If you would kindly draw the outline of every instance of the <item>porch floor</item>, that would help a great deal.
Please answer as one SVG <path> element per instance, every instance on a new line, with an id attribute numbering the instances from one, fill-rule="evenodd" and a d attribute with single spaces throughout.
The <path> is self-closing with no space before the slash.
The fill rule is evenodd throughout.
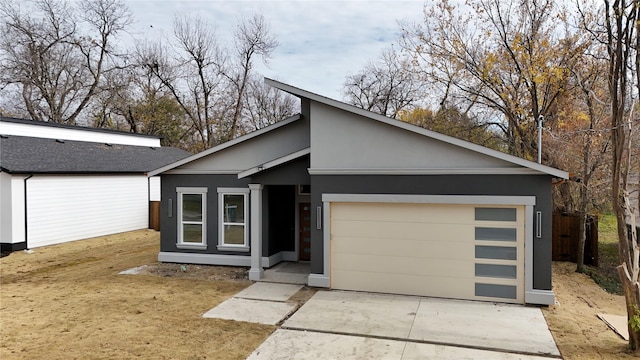
<path id="1" fill-rule="evenodd" d="M 284 283 L 295 284 L 301 284 L 306 285 L 308 276 L 310 273 L 310 262 L 282 262 L 270 268 L 264 270 L 264 277 L 259 281 L 266 282 Z"/>

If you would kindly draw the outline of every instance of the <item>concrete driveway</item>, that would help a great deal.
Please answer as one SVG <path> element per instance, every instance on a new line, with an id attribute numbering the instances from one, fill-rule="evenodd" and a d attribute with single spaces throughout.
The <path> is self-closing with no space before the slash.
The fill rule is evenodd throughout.
<path id="1" fill-rule="evenodd" d="M 422 359 L 538 359 L 559 358 L 560 354 L 539 308 L 479 302 L 343 291 L 319 291 L 275 331 L 248 359 Z"/>

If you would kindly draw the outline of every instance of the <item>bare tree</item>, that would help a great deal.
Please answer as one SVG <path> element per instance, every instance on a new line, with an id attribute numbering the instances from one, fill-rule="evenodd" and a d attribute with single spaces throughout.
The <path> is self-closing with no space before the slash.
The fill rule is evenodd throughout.
<path id="1" fill-rule="evenodd" d="M 261 56 L 263 61 L 267 61 L 278 44 L 274 36 L 271 34 L 270 27 L 262 15 L 255 14 L 250 17 L 241 19 L 234 34 L 235 38 L 235 48 L 237 59 L 237 63 L 228 75 L 226 76 L 235 89 L 236 100 L 234 105 L 233 114 L 231 118 L 231 124 L 225 140 L 231 140 L 236 136 L 236 132 L 245 101 L 246 90 L 249 84 L 255 56 Z"/>
<path id="2" fill-rule="evenodd" d="M 0 2 L 1 30 L 0 51 L 0 80 L 3 86 L 14 86 L 21 93 L 26 111 L 35 120 L 74 124 L 80 115 L 98 91 L 104 74 L 116 68 L 116 55 L 112 40 L 130 24 L 131 16 L 125 5 L 119 0 L 90 0 L 81 2 L 75 7 L 71 7 L 71 3 L 57 0 L 31 0 L 26 3 L 10 0 Z"/>
<path id="3" fill-rule="evenodd" d="M 241 129 L 245 133 L 265 127 L 275 123 L 292 115 L 299 109 L 298 103 L 298 99 L 286 93 L 265 84 L 261 78 L 254 76 L 248 82 L 244 108 L 247 115 L 247 124 Z"/>
<path id="4" fill-rule="evenodd" d="M 190 127 L 197 135 L 193 142 L 193 151 L 200 151 L 236 137 L 240 128 L 244 129 L 251 124 L 245 124 L 248 120 L 245 108 L 253 70 L 255 56 L 261 56 L 266 60 L 277 44 L 269 31 L 269 27 L 262 16 L 255 15 L 250 18 L 241 20 L 234 35 L 233 52 L 219 45 L 213 25 L 199 17 L 185 18 L 176 18 L 174 25 L 174 46 L 157 43 L 142 48 L 141 62 L 168 90 L 180 105 L 190 122 Z M 255 95 L 257 87 L 253 87 L 251 94 Z"/>
<path id="5" fill-rule="evenodd" d="M 362 70 L 355 74 L 347 76 L 343 86 L 343 95 L 347 103 L 393 118 L 397 118 L 401 112 L 411 111 L 424 97 L 424 82 L 417 78 L 412 71 L 410 60 L 401 56 L 391 47 L 383 51 L 377 62 L 369 62 Z"/>

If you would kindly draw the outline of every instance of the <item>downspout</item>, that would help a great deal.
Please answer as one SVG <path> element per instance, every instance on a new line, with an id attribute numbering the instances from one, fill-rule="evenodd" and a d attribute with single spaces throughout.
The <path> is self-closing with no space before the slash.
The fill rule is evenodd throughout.
<path id="1" fill-rule="evenodd" d="M 24 233 L 25 245 L 25 249 L 29 251 L 28 242 L 28 208 L 27 203 L 28 199 L 27 186 L 27 181 L 34 176 L 32 175 L 34 174 L 30 174 L 25 178 L 23 179 L 24 183 L 24 227 L 25 235 Z"/>

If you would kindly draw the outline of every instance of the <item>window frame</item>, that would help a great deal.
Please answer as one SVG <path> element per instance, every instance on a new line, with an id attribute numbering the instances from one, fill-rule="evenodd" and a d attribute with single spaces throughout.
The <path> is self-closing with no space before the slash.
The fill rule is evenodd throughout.
<path id="1" fill-rule="evenodd" d="M 218 242 L 217 249 L 221 251 L 236 251 L 247 252 L 250 250 L 249 241 L 249 199 L 250 189 L 246 188 L 217 188 L 218 196 Z M 224 221 L 224 197 L 227 195 L 239 195 L 243 196 L 243 202 L 244 206 L 243 213 L 243 223 L 233 222 L 234 223 Z M 243 225 L 243 244 L 226 244 L 224 241 L 225 232 L 224 231 L 226 225 L 238 226 Z"/>
<path id="2" fill-rule="evenodd" d="M 207 198 L 208 188 L 204 187 L 176 187 L 177 199 L 177 242 L 176 247 L 180 249 L 185 249 L 206 250 L 207 248 L 206 224 L 207 208 Z M 201 195 L 201 221 L 183 221 L 183 195 Z M 198 224 L 202 226 L 202 238 L 200 243 L 188 242 L 184 242 L 184 224 L 189 224 L 193 225 Z"/>

